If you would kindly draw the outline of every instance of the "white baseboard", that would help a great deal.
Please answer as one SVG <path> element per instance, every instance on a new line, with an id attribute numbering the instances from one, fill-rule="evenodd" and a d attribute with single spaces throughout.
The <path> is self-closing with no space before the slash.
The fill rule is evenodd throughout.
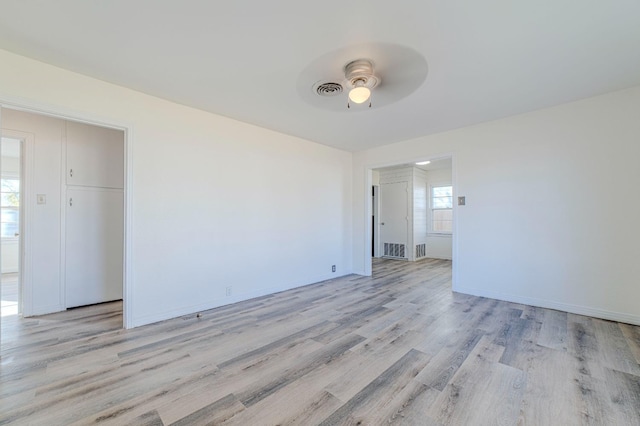
<path id="1" fill-rule="evenodd" d="M 34 308 L 32 312 L 27 315 L 26 313 L 23 313 L 24 317 L 28 317 L 44 315 L 54 313 L 60 312 L 66 310 L 64 306 L 57 304 L 55 305 L 41 306 Z"/>
<path id="2" fill-rule="evenodd" d="M 301 282 L 289 283 L 272 287 L 259 289 L 252 291 L 226 297 L 222 297 L 208 300 L 194 305 L 184 306 L 166 310 L 162 312 L 136 317 L 134 312 L 132 323 L 132 327 L 137 327 L 153 323 L 200 312 L 268 295 L 300 287 L 343 276 L 349 275 L 350 273 L 339 275 L 335 273 L 330 273 Z"/>
<path id="3" fill-rule="evenodd" d="M 480 289 L 457 286 L 452 291 L 466 294 L 522 304 L 538 307 L 551 309 L 613 321 L 636 325 L 640 325 L 640 316 L 626 313 L 605 310 L 587 306 L 577 305 L 545 299 L 525 297 L 511 294 L 481 290 Z"/>

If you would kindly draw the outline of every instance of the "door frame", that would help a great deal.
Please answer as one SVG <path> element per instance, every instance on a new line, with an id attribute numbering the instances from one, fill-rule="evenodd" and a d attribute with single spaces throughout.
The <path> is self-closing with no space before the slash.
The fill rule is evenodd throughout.
<path id="1" fill-rule="evenodd" d="M 0 97 L 0 109 L 9 109 L 97 126 L 120 130 L 124 132 L 124 209 L 123 214 L 124 224 L 123 247 L 123 328 L 133 328 L 132 302 L 134 293 L 133 289 L 132 268 L 133 263 L 132 254 L 132 235 L 133 187 L 132 183 L 133 169 L 132 157 L 134 136 L 134 127 L 132 123 L 107 118 L 84 111 L 79 111 L 56 105 L 43 104 L 30 100 Z M 23 314 L 28 317 L 28 303 L 32 298 L 32 282 L 23 280 L 25 304 Z M 60 297 L 64 298 L 65 291 L 64 287 L 64 252 L 63 250 L 60 261 L 61 267 L 61 290 Z M 25 261 L 30 263 L 32 247 L 25 238 L 23 249 Z M 33 201 L 35 194 L 31 187 L 30 192 L 25 192 L 25 199 Z M 30 280 L 33 264 L 25 265 L 23 273 L 28 273 Z M 35 174 L 35 169 L 32 163 L 30 172 Z M 33 146 L 31 153 L 29 161 L 33 161 Z M 65 220 L 63 208 L 62 216 L 63 226 Z M 0 113 L 0 129 L 2 126 L 2 117 Z"/>
<path id="2" fill-rule="evenodd" d="M 33 272 L 31 250 L 32 221 L 33 207 L 30 203 L 25 203 L 24 200 L 33 199 L 35 196 L 33 189 L 34 168 L 34 158 L 33 154 L 35 136 L 31 133 L 9 129 L 2 129 L 0 124 L 0 135 L 4 137 L 8 137 L 21 140 L 20 177 L 19 233 L 18 240 L 19 247 L 18 262 L 18 315 L 25 315 L 25 312 L 32 312 L 31 305 L 23 303 L 27 300 L 31 301 L 33 292 L 31 279 Z"/>
<path id="3" fill-rule="evenodd" d="M 445 152 L 432 155 L 413 156 L 401 161 L 392 161 L 380 163 L 372 163 L 364 165 L 364 225 L 364 266 L 363 275 L 368 276 L 372 276 L 372 258 L 371 254 L 372 250 L 372 201 L 373 171 L 377 169 L 408 164 L 412 164 L 417 162 L 430 160 L 431 161 L 444 158 L 451 158 L 452 162 L 452 172 L 451 181 L 453 188 L 453 199 L 456 200 L 458 192 L 457 179 L 457 168 L 456 157 L 453 152 Z M 457 203 L 453 202 L 453 209 L 452 253 L 452 287 L 454 290 L 457 286 L 458 243 L 457 208 Z"/>
<path id="4" fill-rule="evenodd" d="M 380 212 L 380 185 L 375 183 L 372 187 L 372 219 L 373 223 L 371 228 L 373 233 L 372 238 L 373 250 L 372 248 L 373 257 L 377 258 L 381 257 L 380 254 L 380 222 L 379 218 Z"/>

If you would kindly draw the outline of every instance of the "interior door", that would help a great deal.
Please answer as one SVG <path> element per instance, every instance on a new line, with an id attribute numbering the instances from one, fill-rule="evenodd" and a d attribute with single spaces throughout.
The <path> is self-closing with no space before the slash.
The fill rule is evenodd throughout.
<path id="1" fill-rule="evenodd" d="M 66 121 L 66 157 L 67 165 L 66 184 L 72 186 L 83 186 L 109 188 L 124 188 L 124 134 L 122 130 L 110 129 L 76 122 Z"/>
<path id="2" fill-rule="evenodd" d="M 401 258 L 405 259 L 408 258 L 408 182 L 396 182 L 398 183 L 380 184 L 380 253 L 385 257 Z"/>
<path id="3" fill-rule="evenodd" d="M 68 308 L 122 299 L 123 273 L 123 192 L 119 190 L 84 188 L 67 189 L 65 258 L 66 286 L 66 304 Z"/>

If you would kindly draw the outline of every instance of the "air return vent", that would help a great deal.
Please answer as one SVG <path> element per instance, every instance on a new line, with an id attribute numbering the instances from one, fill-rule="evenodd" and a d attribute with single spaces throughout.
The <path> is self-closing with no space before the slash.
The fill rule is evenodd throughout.
<path id="1" fill-rule="evenodd" d="M 417 244 L 416 247 L 415 257 L 417 258 L 421 258 L 426 256 L 426 244 L 424 243 L 420 244 Z"/>
<path id="2" fill-rule="evenodd" d="M 320 82 L 315 85 L 315 91 L 318 95 L 327 97 L 328 96 L 333 96 L 342 93 L 343 89 L 342 85 L 340 83 L 330 82 Z"/>
<path id="3" fill-rule="evenodd" d="M 405 258 L 405 244 L 397 243 L 384 243 L 384 256 L 401 258 Z"/>

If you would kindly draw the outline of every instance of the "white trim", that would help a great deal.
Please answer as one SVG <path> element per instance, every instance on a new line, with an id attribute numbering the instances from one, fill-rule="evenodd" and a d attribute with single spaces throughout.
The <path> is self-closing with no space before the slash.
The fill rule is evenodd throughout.
<path id="1" fill-rule="evenodd" d="M 578 305 L 554 301 L 546 299 L 525 297 L 506 293 L 482 290 L 475 288 L 464 287 L 455 285 L 453 291 L 474 296 L 483 297 L 548 309 L 553 309 L 565 312 L 631 324 L 636 325 L 640 325 L 640 316 L 626 313 L 605 310 L 582 305 Z"/>
<path id="2" fill-rule="evenodd" d="M 32 278 L 33 274 L 32 255 L 31 251 L 32 247 L 32 243 L 31 239 L 32 233 L 33 204 L 36 197 L 33 187 L 34 175 L 34 142 L 35 138 L 32 133 L 25 132 L 8 129 L 1 129 L 1 121 L 0 124 L 0 129 L 3 136 L 21 140 L 20 193 L 21 198 L 20 207 L 20 236 L 18 237 L 20 246 L 19 261 L 19 276 L 18 313 L 24 316 L 33 315 L 33 297 Z M 32 303 L 25 304 L 25 300 Z"/>
<path id="3" fill-rule="evenodd" d="M 108 128 L 124 130 L 125 157 L 124 198 L 124 234 L 123 291 L 123 328 L 133 328 L 133 288 L 134 284 L 132 270 L 132 249 L 133 227 L 132 221 L 133 201 L 133 168 L 132 164 L 133 128 L 133 123 L 110 119 L 83 111 L 78 111 L 61 106 L 42 103 L 34 100 L 0 94 L 0 108 L 6 108 L 21 111 Z M 63 214 L 65 205 L 64 199 L 61 208 Z M 64 269 L 64 263 L 61 263 L 61 274 Z M 64 298 L 64 291 L 61 291 L 61 298 Z M 65 219 L 61 214 L 63 224 Z M 62 167 L 63 173 L 66 167 Z M 66 193 L 63 189 L 60 193 Z"/>
<path id="4" fill-rule="evenodd" d="M 66 297 L 66 229 L 67 197 L 66 174 L 67 167 L 66 163 L 67 153 L 67 146 L 66 139 L 67 135 L 66 130 L 66 122 L 63 127 L 63 132 L 61 136 L 60 167 L 59 185 L 60 189 L 60 258 L 59 280 L 60 284 L 59 303 L 63 310 L 67 308 Z"/>
<path id="5" fill-rule="evenodd" d="M 373 236 L 373 249 L 372 247 L 373 256 L 377 258 L 381 257 L 380 252 L 380 234 L 381 230 L 379 217 L 380 213 L 380 185 L 372 185 L 372 198 L 374 197 L 373 192 L 375 190 L 375 206 L 372 205 L 372 215 L 371 213 L 372 221 L 375 217 L 375 224 L 369 224 L 371 227 L 375 226 L 375 232 Z"/>
<path id="6" fill-rule="evenodd" d="M 455 201 L 453 204 L 453 214 L 452 239 L 452 289 L 456 289 L 458 282 L 458 231 L 457 223 L 458 211 L 458 206 Z M 455 155 L 451 155 L 452 164 L 451 175 L 451 184 L 453 188 L 453 199 L 457 200 L 458 187 L 457 184 L 457 164 Z"/>
<path id="7" fill-rule="evenodd" d="M 372 249 L 372 235 L 371 231 L 372 225 L 372 196 L 370 188 L 373 186 L 373 168 L 365 168 L 365 174 L 364 178 L 365 188 L 365 232 L 364 256 L 363 273 L 364 276 L 372 276 L 372 259 L 371 255 Z"/>
<path id="8" fill-rule="evenodd" d="M 123 186 L 124 192 L 124 230 L 123 265 L 123 324 L 124 328 L 134 328 L 133 319 L 134 293 L 133 289 L 134 285 L 133 272 L 133 251 L 132 247 L 133 241 L 133 156 L 132 148 L 133 144 L 133 126 L 131 125 L 124 128 L 124 143 L 125 161 Z"/>
<path id="9" fill-rule="evenodd" d="M 433 208 L 433 189 L 443 187 L 452 187 L 452 206 L 451 208 L 453 217 L 453 204 L 454 206 L 453 186 L 450 180 L 448 181 L 439 181 L 429 182 L 428 187 L 428 198 L 429 202 L 428 213 L 428 236 L 452 235 L 453 231 L 434 231 L 433 229 L 434 213 L 433 215 L 434 210 L 450 210 L 448 209 L 437 209 Z M 453 228 L 453 222 L 452 224 L 452 230 Z"/>
<path id="10" fill-rule="evenodd" d="M 247 301 L 259 297 L 310 285 L 318 284 L 324 281 L 331 280 L 345 276 L 350 275 L 349 273 L 338 275 L 334 273 L 320 275 L 300 282 L 292 282 L 267 288 L 259 289 L 227 297 L 225 296 L 212 299 L 192 305 L 166 310 L 160 313 L 145 315 L 134 319 L 131 327 L 137 327 L 157 322 L 189 315 L 195 316 L 197 313 L 232 304 Z"/>

